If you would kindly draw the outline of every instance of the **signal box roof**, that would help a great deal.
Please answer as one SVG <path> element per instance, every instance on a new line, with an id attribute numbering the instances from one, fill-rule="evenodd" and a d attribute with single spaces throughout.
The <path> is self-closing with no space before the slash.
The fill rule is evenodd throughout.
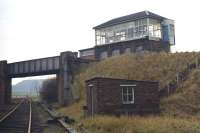
<path id="1" fill-rule="evenodd" d="M 156 19 L 162 21 L 163 19 L 167 19 L 166 18 L 156 14 L 149 11 L 143 11 L 141 12 L 140 12 L 132 14 L 125 16 L 124 16 L 110 20 L 97 26 L 93 27 L 93 29 L 99 29 L 109 27 L 115 25 L 121 24 L 122 23 L 129 22 L 140 19 L 147 18 L 151 18 Z"/>

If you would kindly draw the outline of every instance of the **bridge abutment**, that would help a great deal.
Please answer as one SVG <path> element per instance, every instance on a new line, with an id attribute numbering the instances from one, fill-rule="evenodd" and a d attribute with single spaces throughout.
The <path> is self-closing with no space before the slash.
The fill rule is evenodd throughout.
<path id="1" fill-rule="evenodd" d="M 74 97 L 73 96 L 72 85 L 71 87 L 73 80 L 73 71 L 74 63 L 77 58 L 77 55 L 73 52 L 68 51 L 66 52 L 62 52 L 60 55 L 60 70 L 58 74 L 57 73 L 58 89 L 58 101 L 60 105 L 68 105 L 73 102 Z"/>
<path id="2" fill-rule="evenodd" d="M 7 61 L 0 61 L 0 104 L 6 104 L 4 103 L 9 104 L 11 101 L 11 78 L 8 78 L 8 74 Z"/>

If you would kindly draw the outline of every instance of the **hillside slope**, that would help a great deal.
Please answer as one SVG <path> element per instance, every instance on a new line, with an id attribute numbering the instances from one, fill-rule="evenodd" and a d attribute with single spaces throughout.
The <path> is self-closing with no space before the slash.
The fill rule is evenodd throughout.
<path id="1" fill-rule="evenodd" d="M 27 94 L 36 95 L 36 90 L 34 89 L 39 89 L 41 87 L 43 80 L 44 79 L 40 79 L 36 80 L 25 80 L 20 82 L 15 85 L 12 86 L 12 91 L 14 95 L 25 95 Z"/>
<path id="2" fill-rule="evenodd" d="M 109 58 L 105 60 L 98 62 L 90 64 L 87 68 L 83 68 L 79 74 L 75 76 L 75 78 L 73 86 L 74 90 L 74 94 L 79 97 L 79 102 L 67 108 L 66 108 L 59 110 L 63 113 L 68 114 L 75 117 L 80 116 L 81 113 L 82 115 L 82 106 L 85 105 L 85 80 L 89 79 L 96 76 L 105 77 L 121 78 L 137 80 L 148 80 L 159 81 L 160 85 L 160 89 L 161 89 L 173 79 L 176 77 L 178 72 L 180 72 L 186 68 L 189 62 L 191 62 L 190 63 L 195 61 L 197 56 L 200 57 L 198 53 L 147 53 L 149 54 L 138 55 L 134 54 L 130 54 Z M 78 116 L 77 112 L 80 112 Z M 164 107 L 163 110 L 165 110 Z"/>
<path id="3" fill-rule="evenodd" d="M 82 99 L 85 95 L 85 80 L 89 79 L 96 76 L 103 77 L 122 78 L 136 80 L 144 80 L 159 81 L 160 85 L 160 89 L 161 89 L 177 76 L 177 73 L 180 72 L 186 68 L 188 63 L 190 62 L 194 62 L 197 56 L 200 55 L 199 53 L 172 53 L 174 54 L 168 53 L 150 53 L 141 55 L 130 54 L 109 58 L 100 62 L 91 64 L 87 69 L 83 69 L 81 73 L 80 74 L 76 76 L 75 80 L 74 85 L 73 85 L 76 91 L 76 93 L 79 93 L 79 95 Z"/>
<path id="4" fill-rule="evenodd" d="M 62 108 L 57 111 L 76 119 L 83 124 L 76 124 L 78 125 L 83 125 L 83 127 L 94 133 L 151 133 L 186 133 L 190 132 L 195 133 L 200 133 L 200 128 L 199 124 L 200 116 L 200 69 L 193 69 L 188 76 L 188 78 L 178 88 L 176 92 L 168 97 L 161 99 L 161 115 L 155 116 L 141 117 L 137 116 L 131 117 L 124 116 L 120 117 L 108 116 L 96 116 L 92 118 L 84 118 L 83 113 L 82 106 L 85 105 L 85 80 L 89 79 L 96 76 L 105 77 L 122 78 L 126 78 L 138 80 L 152 80 L 160 82 L 160 90 L 173 79 L 177 76 L 176 74 L 183 71 L 188 65 L 188 63 L 192 63 L 196 61 L 196 57 L 200 55 L 199 53 L 175 53 L 171 54 L 163 53 L 150 53 L 152 54 L 138 55 L 125 55 L 113 57 L 97 63 L 90 64 L 87 68 L 83 68 L 81 72 L 75 77 L 75 81 L 73 85 L 75 92 L 79 94 L 79 101 L 69 107 Z M 80 127 L 76 127 L 79 129 Z"/>
<path id="5" fill-rule="evenodd" d="M 186 117 L 190 115 L 193 116 L 195 115 L 196 116 L 200 114 L 200 71 L 199 69 L 191 72 L 188 78 L 183 84 L 183 85 L 179 87 L 177 93 L 174 94 L 166 98 L 162 99 L 161 104 L 162 113 L 165 115 L 178 116 L 182 117 Z"/>

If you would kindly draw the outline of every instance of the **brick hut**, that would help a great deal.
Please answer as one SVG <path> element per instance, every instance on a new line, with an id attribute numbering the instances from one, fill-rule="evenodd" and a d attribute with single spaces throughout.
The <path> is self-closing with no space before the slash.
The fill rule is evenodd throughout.
<path id="1" fill-rule="evenodd" d="M 88 116 L 92 116 L 96 114 L 112 114 L 116 115 L 125 114 L 142 114 L 155 113 L 159 112 L 159 99 L 158 92 L 159 84 L 158 82 L 148 81 L 126 80 L 128 79 L 118 79 L 108 78 L 96 77 L 86 81 L 87 109 L 87 114 Z"/>

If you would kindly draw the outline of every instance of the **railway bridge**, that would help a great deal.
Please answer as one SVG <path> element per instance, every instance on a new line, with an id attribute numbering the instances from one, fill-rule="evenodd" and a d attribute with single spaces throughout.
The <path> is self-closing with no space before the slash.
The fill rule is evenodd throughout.
<path id="1" fill-rule="evenodd" d="M 45 58 L 36 59 L 25 61 L 11 63 L 7 63 L 6 59 L 5 61 L 0 61 L 0 104 L 9 104 L 11 101 L 12 78 L 22 77 L 37 76 L 43 75 L 56 74 L 57 79 L 58 99 L 59 104 L 62 105 L 70 104 L 73 100 L 72 84 L 74 75 L 82 64 L 89 63 L 89 60 L 78 58 L 77 53 L 78 52 L 74 52 L 69 51 L 60 53 L 60 56 L 57 56 Z"/>

